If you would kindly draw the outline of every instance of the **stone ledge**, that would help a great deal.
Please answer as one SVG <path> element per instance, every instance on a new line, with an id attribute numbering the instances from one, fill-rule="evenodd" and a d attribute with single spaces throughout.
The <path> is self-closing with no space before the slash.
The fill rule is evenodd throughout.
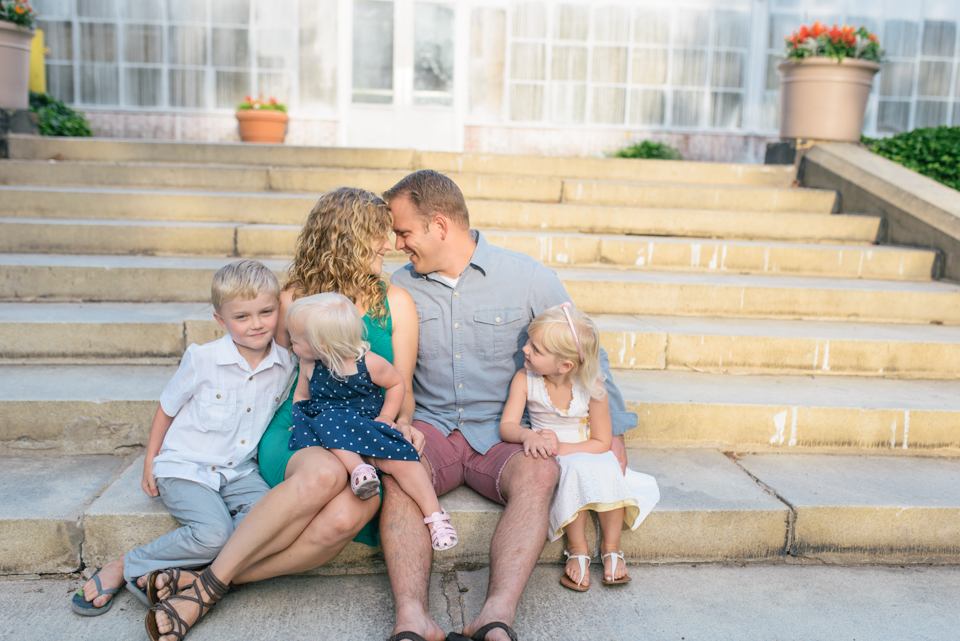
<path id="1" fill-rule="evenodd" d="M 887 229 L 881 231 L 878 240 L 886 243 L 939 249 L 944 260 L 938 273 L 949 279 L 960 280 L 960 192 L 946 186 L 854 144 L 830 143 L 817 145 L 808 151 L 801 162 L 799 177 L 802 183 L 808 187 L 838 190 L 841 196 L 841 212 L 882 215 Z"/>

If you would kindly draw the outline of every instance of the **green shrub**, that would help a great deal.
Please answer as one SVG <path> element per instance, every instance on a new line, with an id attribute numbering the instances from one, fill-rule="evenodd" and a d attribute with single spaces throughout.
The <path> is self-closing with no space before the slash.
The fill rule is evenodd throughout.
<path id="1" fill-rule="evenodd" d="M 30 92 L 30 111 L 38 114 L 41 135 L 54 136 L 92 137 L 92 131 L 89 123 L 82 112 L 77 112 L 47 93 L 41 93 Z"/>
<path id="2" fill-rule="evenodd" d="M 643 141 L 617 151 L 612 154 L 613 157 L 622 158 L 654 159 L 667 160 L 682 160 L 682 156 L 677 149 L 668 145 L 661 143 L 649 141 Z"/>
<path id="3" fill-rule="evenodd" d="M 960 127 L 951 127 L 941 126 L 933 128 L 923 128 L 882 139 L 873 139 L 862 137 L 862 141 L 871 151 L 955 189 L 960 190 Z"/>

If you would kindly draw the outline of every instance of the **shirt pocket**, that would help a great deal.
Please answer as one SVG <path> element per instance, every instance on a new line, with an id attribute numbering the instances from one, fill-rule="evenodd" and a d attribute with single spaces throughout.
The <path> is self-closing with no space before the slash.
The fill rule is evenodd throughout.
<path id="1" fill-rule="evenodd" d="M 521 308 L 500 308 L 479 309 L 475 311 L 474 316 L 476 351 L 478 358 L 485 361 L 501 361 L 511 358 L 522 346 L 518 344 L 519 335 L 524 327 L 521 321 L 523 315 Z"/>
<path id="2" fill-rule="evenodd" d="M 418 358 L 425 360 L 432 360 L 440 357 L 440 306 L 424 305 L 416 307 L 419 323 Z"/>
<path id="3" fill-rule="evenodd" d="M 204 431 L 223 431 L 235 428 L 237 410 L 237 396 L 236 392 L 219 391 L 215 389 L 201 390 L 198 407 L 198 413 L 200 421 L 200 428 Z"/>

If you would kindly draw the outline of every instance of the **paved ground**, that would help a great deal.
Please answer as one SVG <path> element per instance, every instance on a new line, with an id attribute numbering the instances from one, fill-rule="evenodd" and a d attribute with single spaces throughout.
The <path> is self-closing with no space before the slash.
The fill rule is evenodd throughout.
<path id="1" fill-rule="evenodd" d="M 847 567 L 785 564 L 632 566 L 633 583 L 613 589 L 601 585 L 599 565 L 592 565 L 594 586 L 584 595 L 568 591 L 557 585 L 559 567 L 538 566 L 525 592 L 518 611 L 517 628 L 522 639 L 726 640 L 825 641 L 941 640 L 956 637 L 960 624 L 960 566 L 881 566 Z M 293 577 L 271 581 L 232 593 L 189 637 L 197 641 L 232 641 L 236 639 L 385 639 L 391 624 L 392 602 L 385 574 L 325 577 Z M 0 580 L 0 639 L 33 640 L 146 639 L 143 627 L 144 607 L 124 592 L 113 609 L 103 617 L 83 619 L 69 612 L 69 596 L 81 581 L 74 579 L 17 579 Z M 487 584 L 487 570 L 434 574 L 431 587 L 431 614 L 448 630 L 479 612 Z"/>

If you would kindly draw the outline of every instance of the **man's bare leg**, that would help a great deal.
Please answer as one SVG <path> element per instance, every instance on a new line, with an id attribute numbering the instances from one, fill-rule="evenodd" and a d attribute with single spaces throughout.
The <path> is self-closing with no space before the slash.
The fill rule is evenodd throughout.
<path id="1" fill-rule="evenodd" d="M 489 584 L 485 603 L 479 615 L 462 629 L 464 636 L 470 636 L 484 625 L 497 621 L 512 626 L 519 599 L 546 541 L 548 526 L 548 511 L 559 476 L 558 466 L 553 459 L 537 459 L 519 454 L 512 457 L 501 472 L 500 487 L 507 504 L 495 530 L 491 546 Z M 495 629 L 487 634 L 486 641 L 509 641 L 505 630 Z"/>
<path id="2" fill-rule="evenodd" d="M 403 492 L 398 483 L 390 475 L 383 478 L 384 494 L 380 520 L 381 541 L 395 602 L 395 624 L 391 636 L 403 631 L 415 632 L 429 641 L 443 641 L 447 634 L 429 617 L 428 594 L 432 557 L 432 549 L 427 528 L 423 526 L 421 510 L 413 500 Z M 429 474 L 431 470 L 424 457 L 423 462 Z"/>

